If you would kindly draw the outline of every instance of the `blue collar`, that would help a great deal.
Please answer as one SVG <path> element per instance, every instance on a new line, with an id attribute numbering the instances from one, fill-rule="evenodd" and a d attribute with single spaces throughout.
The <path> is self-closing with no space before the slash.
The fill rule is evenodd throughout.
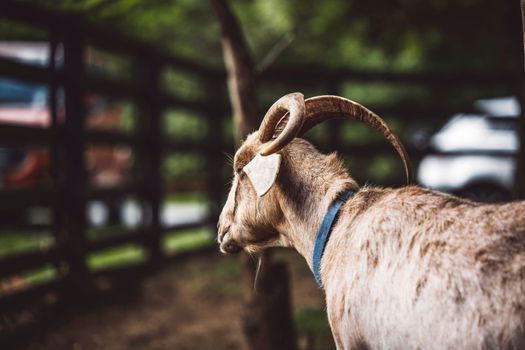
<path id="1" fill-rule="evenodd" d="M 313 254 L 312 268 L 315 280 L 320 288 L 323 288 L 320 274 L 321 260 L 333 226 L 337 219 L 341 206 L 356 192 L 352 190 L 346 190 L 338 195 L 336 199 L 333 201 L 324 217 L 320 227 L 317 233 Z"/>

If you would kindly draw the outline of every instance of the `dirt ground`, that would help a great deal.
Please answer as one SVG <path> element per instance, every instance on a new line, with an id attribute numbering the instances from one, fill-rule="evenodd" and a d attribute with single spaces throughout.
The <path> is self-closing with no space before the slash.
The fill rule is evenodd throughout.
<path id="1" fill-rule="evenodd" d="M 75 350 L 90 349 L 178 349 L 220 350 L 243 349 L 243 341 L 240 324 L 243 297 L 247 287 L 243 281 L 242 266 L 238 258 L 212 255 L 194 258 L 169 266 L 143 280 L 136 296 L 113 301 L 102 306 L 87 308 L 80 312 L 70 313 L 66 316 L 59 313 L 55 316 L 61 321 L 30 337 L 13 349 L 50 350 L 71 349 Z M 288 261 L 292 279 L 292 301 L 302 349 L 317 349 L 332 348 L 333 344 L 327 330 L 323 299 L 304 260 L 296 252 L 279 252 L 277 259 Z M 313 339 L 318 327 L 322 328 L 322 339 Z"/>

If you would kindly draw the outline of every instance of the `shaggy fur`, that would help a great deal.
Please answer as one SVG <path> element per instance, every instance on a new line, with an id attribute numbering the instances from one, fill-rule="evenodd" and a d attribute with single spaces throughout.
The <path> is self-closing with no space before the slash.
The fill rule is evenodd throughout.
<path id="1" fill-rule="evenodd" d="M 234 253 L 244 249 L 252 253 L 269 246 L 293 247 L 305 258 L 310 267 L 316 232 L 329 205 L 342 190 L 350 188 L 358 191 L 343 207 L 322 259 L 321 276 L 325 289 L 328 317 L 338 349 L 525 349 L 525 202 L 490 205 L 476 203 L 414 186 L 397 189 L 359 188 L 335 156 L 320 154 L 310 143 L 296 138 L 280 152 L 283 160 L 276 182 L 267 194 L 259 199 L 242 169 L 262 147 L 255 132 L 245 142 L 235 155 L 233 185 L 219 221 L 219 242 L 223 252 Z"/>

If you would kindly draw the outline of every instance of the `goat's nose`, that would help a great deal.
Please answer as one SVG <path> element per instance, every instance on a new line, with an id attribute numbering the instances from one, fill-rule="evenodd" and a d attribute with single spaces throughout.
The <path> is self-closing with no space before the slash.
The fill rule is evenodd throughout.
<path id="1" fill-rule="evenodd" d="M 239 253 L 242 249 L 237 243 L 232 240 L 227 240 L 220 245 L 220 249 L 222 253 L 230 254 L 234 254 Z"/>
<path id="2" fill-rule="evenodd" d="M 220 249 L 222 253 L 227 254 L 234 254 L 239 252 L 243 249 L 242 248 L 237 242 L 229 237 L 229 234 L 225 234 L 223 237 L 222 241 L 220 241 Z"/>

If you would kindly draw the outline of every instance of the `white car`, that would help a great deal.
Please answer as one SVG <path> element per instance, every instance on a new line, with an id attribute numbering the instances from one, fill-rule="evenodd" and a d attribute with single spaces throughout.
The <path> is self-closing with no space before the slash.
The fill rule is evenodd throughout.
<path id="1" fill-rule="evenodd" d="M 508 199 L 513 186 L 516 168 L 516 157 L 519 147 L 519 141 L 517 129 L 518 119 L 521 109 L 518 100 L 513 96 L 475 101 L 474 106 L 477 112 L 473 114 L 455 114 L 442 129 L 432 136 L 429 142 L 430 153 L 421 160 L 417 174 L 417 180 L 423 186 L 463 196 L 482 201 L 499 201 Z"/>

